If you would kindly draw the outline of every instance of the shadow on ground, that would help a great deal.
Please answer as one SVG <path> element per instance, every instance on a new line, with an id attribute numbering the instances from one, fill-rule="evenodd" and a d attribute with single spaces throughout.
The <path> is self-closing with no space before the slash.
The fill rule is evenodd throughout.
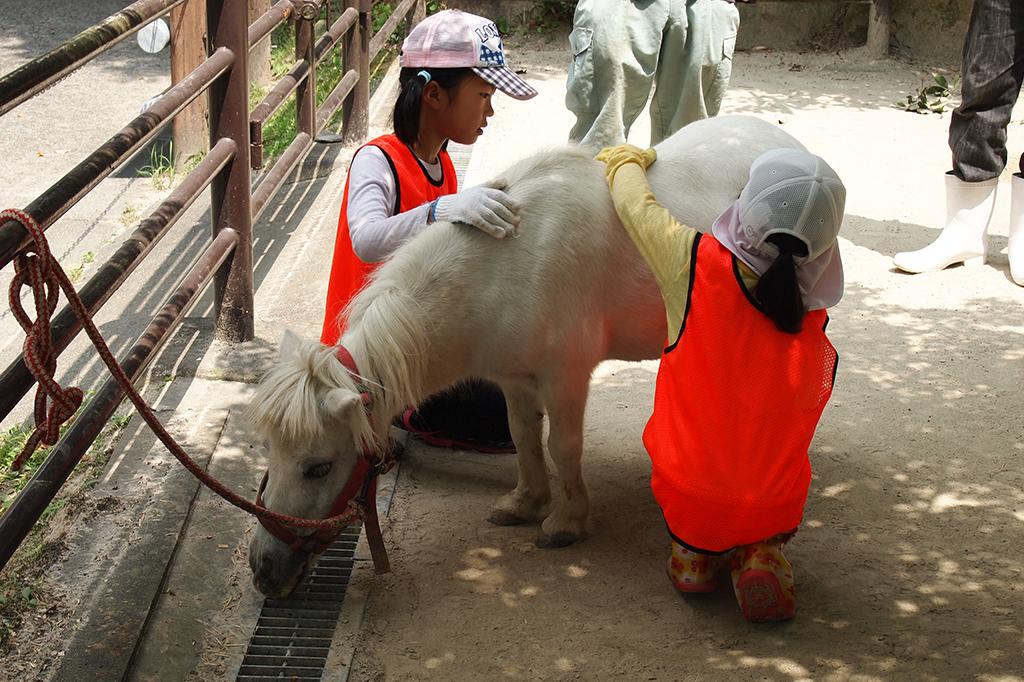
<path id="1" fill-rule="evenodd" d="M 104 20 L 130 4 L 127 0 L 88 0 L 61 4 L 58 8 L 14 0 L 0 0 L 0 39 L 5 57 L 0 66 L 0 76 L 5 74 L 57 47 L 81 31 Z M 132 35 L 93 62 L 105 75 L 114 79 L 137 78 L 153 75 L 169 74 L 169 54 L 167 49 L 154 55 L 145 53 Z"/>
<path id="2" fill-rule="evenodd" d="M 640 439 L 653 391 L 655 363 L 630 364 L 595 373 L 588 412 L 584 466 L 591 493 L 593 532 L 583 543 L 554 552 L 534 549 L 537 525 L 497 529 L 484 521 L 494 499 L 515 484 L 515 458 L 414 448 L 406 461 L 387 538 L 395 573 L 374 578 L 374 602 L 351 679 L 370 680 L 383 671 L 402 679 L 442 679 L 457 674 L 472 678 L 585 679 L 851 679 L 1018 679 L 1024 667 L 1022 570 L 1015 550 L 1024 540 L 1024 424 L 1014 416 L 1024 378 L 1020 339 L 1024 310 L 1004 298 L 978 297 L 954 310 L 947 305 L 908 307 L 891 301 L 884 284 L 869 286 L 852 282 L 829 328 L 841 357 L 835 392 L 817 432 L 811 454 L 814 476 L 802 528 L 788 548 L 798 583 L 798 617 L 789 624 L 756 626 L 743 622 L 727 584 L 711 595 L 680 598 L 664 577 L 668 539 L 648 486 L 649 464 Z M 876 249 L 875 234 L 889 225 L 853 216 L 846 237 L 857 247 Z M 922 226 L 900 225 L 910 246 L 933 233 Z"/>
<path id="3" fill-rule="evenodd" d="M 164 304 L 183 275 L 209 244 L 211 238 L 210 215 L 208 209 L 191 225 L 186 227 L 189 237 L 147 280 L 137 282 L 131 279 L 124 287 L 135 293 L 124 308 L 124 315 L 131 315 L 147 321 L 129 336 L 118 332 L 115 322 L 100 325 L 100 330 L 116 357 L 120 357 L 134 342 L 148 321 Z M 328 178 L 325 172 L 293 200 L 290 196 L 285 210 L 275 211 L 273 205 L 269 207 L 263 219 L 254 226 L 253 254 L 254 270 L 254 283 L 257 293 L 290 237 L 305 218 Z M 152 374 L 180 377 L 194 376 L 199 362 L 214 341 L 213 296 L 212 286 L 199 299 L 172 340 L 154 363 Z M 306 164 L 329 170 L 341 150 L 341 145 L 314 145 Z M 94 353 L 84 353 L 67 365 L 65 370 L 69 376 L 83 376 L 100 367 L 101 362 Z M 298 169 L 280 190 L 276 201 L 281 203 L 296 177 Z M 182 229 L 181 225 L 171 229 Z"/>

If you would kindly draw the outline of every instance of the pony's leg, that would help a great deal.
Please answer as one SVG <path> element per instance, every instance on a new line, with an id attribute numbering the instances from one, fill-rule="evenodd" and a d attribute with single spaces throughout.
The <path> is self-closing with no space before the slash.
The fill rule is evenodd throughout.
<path id="1" fill-rule="evenodd" d="M 503 384 L 508 410 L 509 426 L 518 454 L 518 481 L 515 489 L 498 499 L 488 520 L 497 525 L 515 525 L 542 519 L 548 510 L 551 497 L 547 468 L 545 463 L 542 440 L 543 424 L 543 411 L 535 385 L 529 386 Z"/>
<path id="2" fill-rule="evenodd" d="M 589 386 L 589 372 L 575 377 L 561 377 L 561 381 L 551 384 L 545 394 L 549 418 L 548 449 L 559 473 L 560 489 L 552 512 L 542 523 L 543 535 L 536 541 L 537 547 L 546 548 L 562 547 L 573 543 L 584 535 L 589 511 L 589 496 L 583 479 L 581 462 L 583 438 L 583 419 Z"/>

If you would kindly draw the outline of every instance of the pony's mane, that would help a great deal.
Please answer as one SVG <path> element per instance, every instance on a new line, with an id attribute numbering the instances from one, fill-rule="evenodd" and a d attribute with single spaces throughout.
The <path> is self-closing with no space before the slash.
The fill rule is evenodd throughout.
<path id="1" fill-rule="evenodd" d="M 523 182 L 536 181 L 546 182 L 550 174 L 562 172 L 578 173 L 581 163 L 595 164 L 593 152 L 586 148 L 575 144 L 565 144 L 543 149 L 531 156 L 517 162 L 492 180 L 486 183 L 487 186 L 502 186 L 514 193 L 516 186 Z"/>
<path id="2" fill-rule="evenodd" d="M 259 385 L 245 415 L 264 435 L 275 436 L 293 445 L 307 445 L 322 437 L 326 430 L 323 402 L 325 392 L 337 388 L 344 388 L 359 394 L 359 389 L 347 371 L 334 355 L 334 349 L 324 346 L 318 342 L 286 337 L 282 344 L 281 355 Z M 376 439 L 364 410 L 359 409 L 351 422 L 354 440 L 358 447 L 365 447 Z"/>
<path id="3" fill-rule="evenodd" d="M 432 318 L 423 305 L 427 297 L 436 296 L 437 284 L 450 278 L 451 271 L 474 261 L 477 249 L 494 247 L 476 231 L 448 223 L 440 222 L 398 249 L 373 272 L 368 283 L 352 300 L 342 314 L 351 330 L 358 329 L 365 342 L 368 366 L 359 368 L 383 387 L 383 394 L 375 396 L 374 423 L 385 425 L 405 407 L 419 403 L 425 397 L 423 382 Z M 522 201 L 537 193 L 547 191 L 548 179 L 555 173 L 563 173 L 573 177 L 579 172 L 581 164 L 594 163 L 591 152 L 575 145 L 561 145 L 537 153 L 517 163 L 485 185 L 502 187 Z"/>
<path id="4" fill-rule="evenodd" d="M 381 266 L 373 274 L 369 282 L 351 302 L 343 314 L 347 318 L 349 329 L 359 328 L 366 342 L 366 367 L 359 367 L 374 391 L 374 423 L 380 426 L 377 441 L 384 439 L 390 419 L 408 406 L 417 404 L 423 397 L 422 381 L 425 367 L 427 337 L 426 324 L 413 292 L 401 283 L 402 278 L 399 269 Z"/>

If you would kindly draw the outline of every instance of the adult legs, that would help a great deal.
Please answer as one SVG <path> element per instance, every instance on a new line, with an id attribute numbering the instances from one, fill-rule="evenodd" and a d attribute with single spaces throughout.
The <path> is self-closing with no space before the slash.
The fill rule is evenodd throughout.
<path id="1" fill-rule="evenodd" d="M 1011 277 L 1016 284 L 1024 287 L 1024 174 L 1015 174 L 1011 181 L 1012 192 L 1011 197 L 1011 214 L 1010 218 L 1008 252 Z"/>
<path id="2" fill-rule="evenodd" d="M 942 231 L 935 241 L 922 249 L 896 254 L 893 260 L 896 266 L 908 272 L 922 272 L 940 270 L 954 263 L 983 263 L 987 255 L 987 233 L 994 206 L 999 175 L 1007 164 L 1007 127 L 1024 78 L 1024 7 L 1016 0 L 975 0 L 963 52 L 962 83 L 962 104 L 953 112 L 949 134 L 949 143 L 953 159 L 953 169 L 946 176 L 947 219 Z M 1024 259 L 1019 237 L 1013 241 L 1017 249 L 1011 249 L 1011 262 Z"/>
<path id="3" fill-rule="evenodd" d="M 570 139 L 595 149 L 625 142 L 630 127 L 646 104 L 657 66 L 663 31 L 668 15 L 669 0 L 579 0 L 575 12 L 573 30 L 569 38 L 573 56 L 568 75 L 566 99 L 566 107 L 576 115 L 577 120 L 569 135 Z"/>
<path id="4" fill-rule="evenodd" d="M 650 109 L 651 123 L 651 141 L 652 147 L 690 122 L 717 115 L 731 76 L 732 60 L 739 24 L 739 14 L 734 4 L 720 0 L 672 0 L 669 17 L 655 78 L 655 89 Z"/>
<path id="5" fill-rule="evenodd" d="M 975 0 L 963 52 L 962 81 L 962 104 L 953 112 L 949 133 L 949 143 L 953 158 L 953 173 L 966 182 L 980 182 L 997 177 L 1007 165 L 1007 128 L 1024 79 L 1024 6 L 1016 0 Z M 1024 170 L 1023 159 L 1019 170 Z"/>

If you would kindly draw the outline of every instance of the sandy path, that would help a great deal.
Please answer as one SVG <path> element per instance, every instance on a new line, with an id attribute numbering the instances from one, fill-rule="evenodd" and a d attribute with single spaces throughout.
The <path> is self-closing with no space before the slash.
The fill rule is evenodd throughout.
<path id="1" fill-rule="evenodd" d="M 803 527 L 789 549 L 798 582 L 798 619 L 786 625 L 746 625 L 727 589 L 703 598 L 681 599 L 664 578 L 667 538 L 647 484 L 649 465 L 639 437 L 652 402 L 655 363 L 607 363 L 596 371 L 587 415 L 585 468 L 592 499 L 593 534 L 581 544 L 553 552 L 533 548 L 537 527 L 496 528 L 485 522 L 490 504 L 516 480 L 513 458 L 416 448 L 405 463 L 388 530 L 394 572 L 376 581 L 352 680 L 624 679 L 629 680 L 730 679 L 831 679 L 1024 680 L 1024 576 L 1018 558 L 1024 537 L 1024 421 L 1020 418 L 1024 363 L 1024 290 L 1009 282 L 1005 252 L 1010 174 L 1004 175 L 988 267 L 905 276 L 889 269 L 892 252 L 924 245 L 933 237 L 943 211 L 942 176 L 949 163 L 945 139 L 950 115 L 921 117 L 888 106 L 923 83 L 916 68 L 899 62 L 873 63 L 853 53 L 843 55 L 739 54 L 724 111 L 750 113 L 776 121 L 835 166 L 849 191 L 842 246 L 847 275 L 846 297 L 834 312 L 829 332 L 842 357 L 836 388 L 810 453 L 815 473 Z M 533 143 L 561 140 L 567 115 L 550 102 L 533 127 L 501 110 L 492 129 L 508 155 L 526 154 Z M 522 46 L 517 54 L 543 92 L 563 87 L 560 43 Z M 1011 160 L 1024 149 L 1020 107 L 1011 129 Z M 470 174 L 486 177 L 476 152 Z M 647 142 L 639 123 L 632 141 Z"/>

